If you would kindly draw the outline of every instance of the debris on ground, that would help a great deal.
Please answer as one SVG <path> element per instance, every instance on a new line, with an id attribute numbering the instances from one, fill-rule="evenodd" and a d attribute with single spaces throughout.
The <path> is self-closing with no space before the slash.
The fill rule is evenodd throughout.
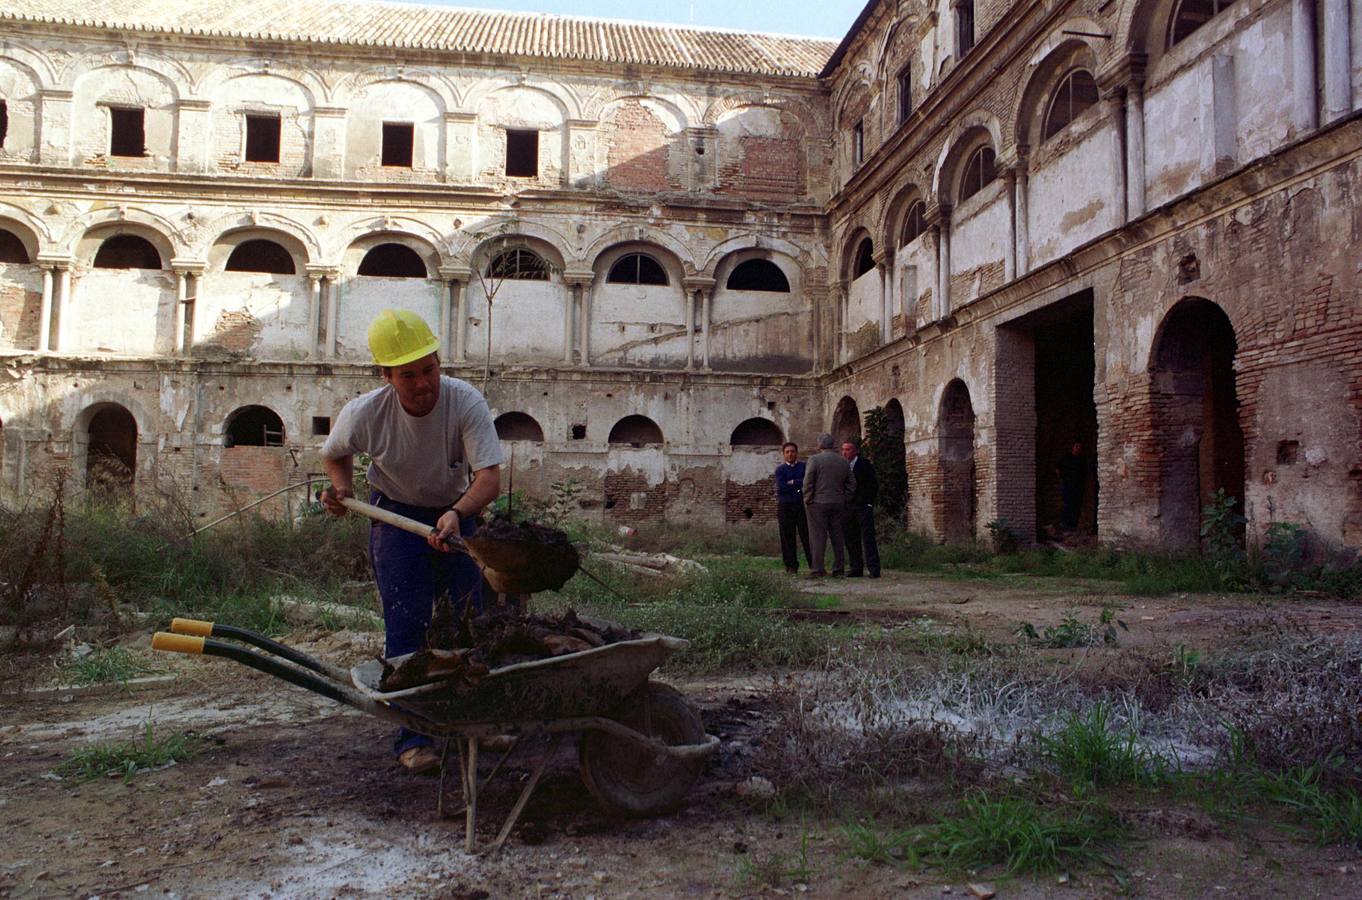
<path id="1" fill-rule="evenodd" d="M 674 575 L 698 575 L 707 573 L 707 568 L 697 561 L 678 557 L 665 553 L 650 554 L 639 551 L 631 551 L 613 547 L 610 551 L 593 553 L 593 558 L 621 567 L 632 573 L 655 577 Z"/>
<path id="2" fill-rule="evenodd" d="M 501 606 L 473 618 L 457 619 L 447 598 L 442 598 L 433 617 L 427 649 L 415 653 L 396 666 L 384 660 L 380 691 L 391 692 L 433 682 L 448 682 L 453 692 L 462 693 L 476 684 L 492 669 L 529 661 L 560 656 L 637 638 L 640 633 L 611 623 L 579 618 L 571 608 L 559 616 L 522 615 Z"/>

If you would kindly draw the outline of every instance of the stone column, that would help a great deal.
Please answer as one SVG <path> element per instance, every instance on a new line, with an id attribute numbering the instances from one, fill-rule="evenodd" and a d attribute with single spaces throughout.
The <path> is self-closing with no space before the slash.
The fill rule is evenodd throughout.
<path id="1" fill-rule="evenodd" d="M 712 303 L 713 289 L 712 285 L 698 288 L 702 309 L 702 367 L 706 372 L 711 369 L 710 357 L 711 353 L 712 313 Z"/>
<path id="2" fill-rule="evenodd" d="M 1113 181 L 1111 198 L 1117 213 L 1116 226 L 1122 225 L 1128 221 L 1127 174 L 1128 163 L 1125 143 L 1123 136 L 1126 115 L 1124 90 L 1115 87 L 1105 90 L 1102 100 L 1106 108 L 1107 124 L 1110 134 L 1110 152 L 1109 173 Z"/>
<path id="3" fill-rule="evenodd" d="M 1323 45 L 1324 107 L 1323 124 L 1330 124 L 1347 114 L 1352 108 L 1351 89 L 1350 0 L 1323 0 Z"/>
<path id="4" fill-rule="evenodd" d="M 71 265 L 68 261 L 67 265 L 59 265 L 58 289 L 54 301 L 54 309 L 57 325 L 56 333 L 51 347 L 52 351 L 59 351 L 69 346 L 71 329 L 69 322 L 73 306 L 73 299 L 71 295 Z"/>
<path id="5" fill-rule="evenodd" d="M 464 266 L 444 265 L 439 268 L 440 276 L 446 288 L 442 291 L 439 327 L 440 353 L 443 360 L 457 364 L 463 362 L 459 338 L 463 330 L 461 324 L 463 305 L 464 286 L 471 276 L 471 270 Z"/>
<path id="6" fill-rule="evenodd" d="M 320 336 L 324 282 L 328 269 L 324 266 L 309 263 L 306 267 L 309 297 L 306 357 L 310 359 L 317 359 Z"/>
<path id="7" fill-rule="evenodd" d="M 176 141 L 174 150 L 176 172 L 203 173 L 208 171 L 212 131 L 211 122 L 211 102 L 206 99 L 181 98 L 177 103 Z"/>
<path id="8" fill-rule="evenodd" d="M 446 182 L 458 184 L 471 183 L 475 180 L 476 152 L 476 115 L 472 113 L 448 112 L 444 114 L 445 140 L 444 178 Z"/>
<path id="9" fill-rule="evenodd" d="M 201 275 L 207 268 L 205 261 L 195 260 L 171 260 L 171 267 L 177 276 L 177 297 L 173 319 L 171 344 L 173 354 L 180 355 L 192 351 L 193 344 L 204 336 L 205 327 L 201 320 L 203 316 L 196 298 Z"/>
<path id="10" fill-rule="evenodd" d="M 686 370 L 691 371 L 694 367 L 694 348 L 696 299 L 694 291 L 686 290 L 686 339 L 687 347 Z"/>
<path id="11" fill-rule="evenodd" d="M 339 322 L 339 309 L 341 298 L 341 280 L 337 270 L 327 272 L 326 283 L 327 290 L 323 292 L 327 299 L 326 304 L 327 313 L 326 322 L 325 358 L 330 359 L 336 359 L 338 347 L 337 331 Z"/>
<path id="12" fill-rule="evenodd" d="M 1127 84 L 1126 103 L 1126 221 L 1131 221 L 1143 215 L 1146 211 L 1144 118 L 1142 81 L 1133 80 Z"/>
<path id="13" fill-rule="evenodd" d="M 892 285 L 889 275 L 889 268 L 882 248 L 874 255 L 876 270 L 880 287 L 880 305 L 881 345 L 887 344 L 891 340 L 892 332 L 891 320 L 892 316 Z"/>
<path id="14" fill-rule="evenodd" d="M 321 106 L 313 108 L 312 174 L 314 178 L 332 180 L 343 178 L 344 169 L 345 125 L 346 110 L 341 107 L 330 107 Z"/>
<path id="15" fill-rule="evenodd" d="M 1021 277 L 1029 271 L 1029 148 L 1025 145 L 1018 145 L 1018 160 L 1014 171 L 1015 183 L 1014 197 L 1015 201 L 1014 215 L 1015 235 L 1015 263 L 1017 276 Z"/>
<path id="16" fill-rule="evenodd" d="M 712 312 L 712 297 L 716 283 L 713 278 L 701 276 L 693 276 L 683 279 L 683 286 L 687 294 L 687 332 L 688 338 L 687 369 L 694 369 L 695 360 L 694 345 L 695 323 L 697 306 L 700 313 L 700 324 L 701 340 L 700 363 L 702 369 L 708 371 L 710 367 Z"/>
<path id="17" fill-rule="evenodd" d="M 1315 20 L 1315 0 L 1291 0 L 1292 60 L 1292 125 L 1298 138 L 1318 127 L 1318 92 L 1316 66 Z"/>
<path id="18" fill-rule="evenodd" d="M 845 281 L 839 281 L 833 285 L 831 290 L 833 302 L 833 328 L 835 337 L 832 349 L 834 355 L 833 364 L 834 368 L 844 362 L 846 357 L 846 334 L 845 323 L 847 318 L 848 288 Z"/>
<path id="19" fill-rule="evenodd" d="M 582 290 L 580 284 L 573 284 L 571 288 L 571 294 L 565 306 L 564 315 L 564 323 L 563 361 L 564 366 L 571 366 L 573 360 L 574 344 L 575 320 L 581 301 Z"/>
<path id="20" fill-rule="evenodd" d="M 1004 198 L 1007 205 L 1007 214 L 1009 235 L 1005 245 L 1004 276 L 1005 283 L 1014 280 L 1017 274 L 1017 255 L 1016 251 L 1018 239 L 1016 190 L 1017 184 L 1016 169 L 1015 165 L 1003 170 L 1004 186 Z"/>
<path id="21" fill-rule="evenodd" d="M 37 345 L 35 349 L 39 352 L 49 351 L 54 279 L 54 269 L 44 266 L 42 270 L 42 293 L 40 307 L 40 315 Z"/>
<path id="22" fill-rule="evenodd" d="M 563 283 L 572 289 L 572 305 L 577 306 L 577 315 L 576 332 L 579 337 L 578 347 L 579 363 L 583 368 L 590 365 L 591 296 L 595 273 L 589 270 L 565 271 L 562 276 Z M 567 362 L 571 363 L 570 352 Z"/>
<path id="23" fill-rule="evenodd" d="M 934 306 L 935 312 L 934 321 L 946 318 L 951 312 L 950 293 L 951 266 L 950 257 L 951 207 L 942 203 L 936 208 L 934 218 L 934 229 L 937 239 L 937 286 Z"/>
<path id="24" fill-rule="evenodd" d="M 37 131 L 38 157 L 40 164 L 48 166 L 68 166 L 71 159 L 71 113 L 73 97 L 73 91 L 49 88 L 40 91 L 38 109 L 39 122 Z"/>

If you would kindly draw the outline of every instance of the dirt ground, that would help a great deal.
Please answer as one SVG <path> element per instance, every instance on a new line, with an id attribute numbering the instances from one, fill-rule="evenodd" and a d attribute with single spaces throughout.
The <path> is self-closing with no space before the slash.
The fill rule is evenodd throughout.
<path id="1" fill-rule="evenodd" d="M 968 881 L 984 882 L 1002 897 L 1340 897 L 1361 896 L 1358 853 L 1337 847 L 1318 848 L 1268 828 L 1251 838 L 1225 831 L 1199 810 L 1171 806 L 1132 811 L 1137 841 L 1121 853 L 1129 876 L 1124 888 L 1107 876 L 1076 874 L 1069 880 L 991 880 L 988 872 L 962 879 L 865 864 L 848 857 L 839 822 L 780 817 L 763 801 L 740 796 L 735 787 L 749 778 L 752 748 L 771 727 L 769 677 L 681 679 L 662 673 L 700 708 L 708 731 L 724 741 L 684 809 L 662 819 L 621 821 L 598 812 L 578 777 L 575 748 L 564 744 L 502 853 L 471 856 L 462 852 L 463 817 L 436 817 L 437 781 L 409 776 L 391 762 L 388 725 L 222 660 L 176 658 L 173 678 L 142 689 L 96 693 L 50 692 L 0 696 L 0 896 L 481 897 L 668 897 L 803 894 L 822 897 L 971 897 Z M 1359 628 L 1362 610 L 1323 600 L 1274 602 L 1241 597 L 1113 598 L 1083 585 L 1050 581 L 966 582 L 891 574 L 877 581 L 803 582 L 810 592 L 840 594 L 843 604 L 824 619 L 925 620 L 950 628 L 970 627 L 994 639 L 1008 639 L 1019 620 L 1052 625 L 1070 608 L 1090 622 L 1104 603 L 1116 602 L 1131 629 L 1122 644 L 1212 647 L 1255 620 L 1304 631 Z M 80 784 L 53 771 L 82 743 L 132 738 L 148 720 L 160 731 L 193 731 L 201 749 L 191 760 L 124 780 L 112 778 Z M 479 843 L 489 844 L 534 763 L 533 747 L 515 756 L 482 797 Z M 287 640 L 339 662 L 352 662 L 377 648 L 377 635 L 299 631 Z"/>

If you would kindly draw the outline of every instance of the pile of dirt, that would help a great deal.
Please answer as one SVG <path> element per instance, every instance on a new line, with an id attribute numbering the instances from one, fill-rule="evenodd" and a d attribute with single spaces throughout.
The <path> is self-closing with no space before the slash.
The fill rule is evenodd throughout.
<path id="1" fill-rule="evenodd" d="M 428 635 L 428 647 L 395 665 L 383 660 L 383 674 L 379 684 L 380 690 L 390 692 L 434 682 L 447 682 L 451 690 L 461 693 L 476 685 L 490 670 L 523 662 L 560 656 L 637 638 L 640 633 L 615 624 L 580 619 L 571 608 L 560 616 L 521 615 L 508 608 L 498 607 L 474 618 L 459 619 L 453 613 L 451 605 L 446 597 L 437 606 Z"/>
<path id="2" fill-rule="evenodd" d="M 534 593 L 546 590 L 557 590 L 579 570 L 580 557 L 563 531 L 528 521 L 514 522 L 504 518 L 495 518 L 482 526 L 473 536 L 463 539 L 469 552 L 483 569 L 484 576 L 495 590 L 505 593 Z"/>

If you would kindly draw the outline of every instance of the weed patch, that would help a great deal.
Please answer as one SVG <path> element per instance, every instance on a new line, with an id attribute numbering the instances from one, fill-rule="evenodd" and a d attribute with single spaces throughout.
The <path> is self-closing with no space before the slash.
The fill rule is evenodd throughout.
<path id="1" fill-rule="evenodd" d="M 131 679 L 164 671 L 143 658 L 122 647 L 115 646 L 105 649 L 98 649 L 83 658 L 72 660 L 64 668 L 64 675 L 74 685 L 86 685 L 110 683 L 126 684 Z"/>
<path id="2" fill-rule="evenodd" d="M 1034 625 L 1028 622 L 1020 623 L 1014 633 L 1037 647 L 1052 649 L 1087 647 L 1101 644 L 1114 645 L 1119 642 L 1117 627 L 1125 631 L 1130 631 L 1125 622 L 1115 617 L 1115 610 L 1108 606 L 1102 610 L 1097 623 L 1082 623 L 1073 611 L 1066 613 L 1058 625 L 1045 627 L 1038 631 Z"/>
<path id="3" fill-rule="evenodd" d="M 1038 736 L 1040 757 L 1051 764 L 1080 792 L 1115 785 L 1153 785 L 1166 779 L 1172 767 L 1166 758 L 1143 744 L 1133 728 L 1115 729 L 1111 720 L 1110 706 L 1105 702 L 1098 702 L 1084 715 L 1071 713 L 1061 728 L 1052 734 Z"/>
<path id="4" fill-rule="evenodd" d="M 98 743 L 81 748 L 57 769 L 62 772 L 73 774 L 83 783 L 97 778 L 121 776 L 126 784 L 134 775 L 171 763 L 189 759 L 195 752 L 192 738 L 184 734 L 174 734 L 159 738 L 155 737 L 152 722 L 146 722 L 142 736 L 118 744 Z"/>

